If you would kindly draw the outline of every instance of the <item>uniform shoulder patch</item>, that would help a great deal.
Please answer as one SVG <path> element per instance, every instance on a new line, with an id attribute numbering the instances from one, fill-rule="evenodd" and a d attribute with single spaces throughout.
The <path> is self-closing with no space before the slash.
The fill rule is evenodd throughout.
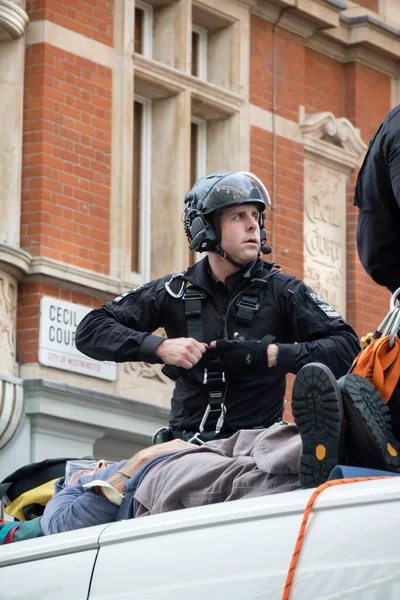
<path id="1" fill-rule="evenodd" d="M 318 308 L 330 318 L 332 319 L 337 318 L 342 318 L 340 314 L 330 305 L 324 300 L 316 293 L 311 291 L 306 294 Z"/>
<path id="2" fill-rule="evenodd" d="M 112 300 L 113 303 L 118 303 L 128 296 L 134 294 L 144 287 L 144 285 L 141 285 L 137 287 L 127 291 L 123 293 L 117 297 Z"/>

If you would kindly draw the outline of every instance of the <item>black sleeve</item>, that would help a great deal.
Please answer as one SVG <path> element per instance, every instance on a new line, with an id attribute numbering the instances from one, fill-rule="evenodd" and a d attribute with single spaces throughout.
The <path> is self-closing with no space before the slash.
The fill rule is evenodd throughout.
<path id="1" fill-rule="evenodd" d="M 392 188 L 394 196 L 400 209 L 400 145 L 396 145 L 391 148 L 389 155 L 388 162 L 389 170 L 389 174 Z"/>
<path id="2" fill-rule="evenodd" d="M 294 278 L 286 284 L 279 295 L 282 308 L 286 315 L 288 331 L 293 331 L 293 343 L 285 344 L 278 343 L 279 351 L 277 369 L 281 369 L 286 373 L 290 372 L 295 374 L 306 364 L 313 362 L 319 362 L 328 366 L 337 378 L 347 373 L 355 357 L 360 352 L 360 346 L 358 338 L 355 332 L 330 305 L 324 301 L 310 288 L 301 281 Z"/>
<path id="3" fill-rule="evenodd" d="M 83 353 L 97 360 L 106 360 L 118 362 L 133 361 L 144 361 L 152 363 L 162 362 L 155 356 L 155 351 L 164 338 L 152 334 L 151 332 L 164 325 L 163 318 L 167 293 L 165 289 L 165 279 L 162 278 L 125 293 L 99 308 L 93 310 L 79 323 L 76 333 L 76 347 Z"/>
<path id="4" fill-rule="evenodd" d="M 357 247 L 360 261 L 368 275 L 378 284 L 386 287 L 393 293 L 396 289 L 400 287 L 400 216 L 398 222 L 393 218 L 392 213 L 385 211 L 376 212 L 368 210 L 360 210 L 358 215 L 357 232 Z"/>

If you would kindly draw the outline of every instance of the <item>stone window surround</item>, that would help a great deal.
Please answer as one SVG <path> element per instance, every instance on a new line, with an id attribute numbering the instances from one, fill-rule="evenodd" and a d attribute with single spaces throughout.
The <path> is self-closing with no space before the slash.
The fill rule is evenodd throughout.
<path id="1" fill-rule="evenodd" d="M 142 105 L 142 120 L 140 164 L 141 175 L 140 176 L 140 201 L 139 213 L 140 217 L 139 230 L 139 273 L 132 273 L 132 279 L 137 278 L 138 284 L 149 280 L 150 274 L 150 255 L 151 233 L 151 189 L 152 167 L 151 163 L 152 147 L 152 101 L 135 93 L 134 100 Z"/>
<path id="2" fill-rule="evenodd" d="M 152 58 L 152 51 L 153 45 L 152 41 L 153 35 L 153 7 L 149 4 L 140 0 L 136 0 L 135 4 L 135 8 L 140 8 L 143 12 L 144 17 L 143 24 L 143 55 L 148 58 Z"/>
<path id="3" fill-rule="evenodd" d="M 184 195 L 189 188 L 190 121 L 195 117 L 207 122 L 208 153 L 207 164 L 218 164 L 218 168 L 230 169 L 248 167 L 249 161 L 248 86 L 249 36 L 249 11 L 230 0 L 222 0 L 219 5 L 219 11 L 215 11 L 210 0 L 205 0 L 201 3 L 182 0 L 173 3 L 148 0 L 155 11 L 161 6 L 160 14 L 154 13 L 153 60 L 136 52 L 133 56 L 133 70 L 121 69 L 118 73 L 114 70 L 113 93 L 113 172 L 115 176 L 111 204 L 111 276 L 124 281 L 130 287 L 144 282 L 146 278 L 130 272 L 129 250 L 131 243 L 129 208 L 131 184 L 126 172 L 131 164 L 133 129 L 132 117 L 127 114 L 133 93 L 153 101 L 153 173 L 152 198 L 155 203 L 152 230 L 152 278 L 171 270 L 185 269 L 187 258 L 187 244 L 180 223 Z M 239 94 L 224 87 L 191 75 L 191 37 L 193 22 L 207 25 L 214 13 L 218 23 L 235 27 L 235 42 L 229 71 L 234 73 L 233 87 L 243 91 Z M 134 1 L 127 0 L 122 8 L 116 9 L 115 30 L 124 31 L 124 39 L 116 51 L 125 55 L 121 62 L 127 65 L 133 33 Z M 163 18 L 165 29 L 172 28 L 175 47 L 163 49 Z M 176 233 L 174 240 L 166 239 L 165 230 Z M 175 161 L 171 166 L 170 155 L 175 152 Z M 168 127 L 171 121 L 176 123 L 176 127 Z M 158 30 L 161 39 L 155 38 Z M 164 60 L 154 60 L 158 56 Z M 214 71 L 214 79 L 219 77 Z"/>

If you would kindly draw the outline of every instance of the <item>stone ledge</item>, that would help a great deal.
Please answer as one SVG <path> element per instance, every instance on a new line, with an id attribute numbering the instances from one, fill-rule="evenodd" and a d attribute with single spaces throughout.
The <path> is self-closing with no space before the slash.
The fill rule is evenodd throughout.
<path id="1" fill-rule="evenodd" d="M 24 10 L 11 0 L 0 0 L 0 41 L 7 41 L 17 39 L 23 37 L 29 20 L 28 16 Z"/>
<path id="2" fill-rule="evenodd" d="M 308 38 L 317 30 L 338 27 L 340 23 L 339 18 L 339 13 L 347 7 L 341 0 L 260 0 L 251 10 L 251 12 L 262 17 L 268 21 L 301 37 Z"/>
<path id="3" fill-rule="evenodd" d="M 202 102 L 212 110 L 211 118 L 222 117 L 238 113 L 244 102 L 243 97 L 226 89 L 205 81 L 164 64 L 145 57 L 135 52 L 134 59 L 135 92 L 138 86 L 136 81 L 143 85 L 147 86 L 145 91 L 147 97 L 155 99 L 172 95 L 187 90 L 191 91 L 192 95 L 198 102 Z"/>
<path id="4" fill-rule="evenodd" d="M 51 285 L 60 285 L 64 288 L 104 299 L 105 296 L 112 298 L 124 291 L 133 287 L 138 284 L 133 280 L 119 280 L 103 274 L 99 274 L 91 270 L 71 265 L 45 257 L 33 257 L 24 250 L 0 244 L 0 269 L 9 273 L 17 280 L 24 282 L 39 282 Z"/>
<path id="5" fill-rule="evenodd" d="M 27 252 L 19 248 L 16 248 L 2 244 L 0 244 L 0 268 L 11 274 L 13 276 L 18 280 L 25 274 L 29 272 L 31 260 L 31 255 Z"/>
<path id="6" fill-rule="evenodd" d="M 89 425 L 107 431 L 118 431 L 137 436 L 147 442 L 157 428 L 167 425 L 168 421 L 169 411 L 165 408 L 126 398 L 73 386 L 40 379 L 23 381 L 26 412 L 29 416 L 38 414 L 71 422 Z"/>

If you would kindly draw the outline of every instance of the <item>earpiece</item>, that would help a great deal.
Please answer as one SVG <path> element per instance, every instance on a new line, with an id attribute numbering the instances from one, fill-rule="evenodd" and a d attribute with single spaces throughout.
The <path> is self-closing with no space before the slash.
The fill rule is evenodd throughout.
<path id="1" fill-rule="evenodd" d="M 199 252 L 213 251 L 217 243 L 217 237 L 214 229 L 203 216 L 197 211 L 192 211 L 197 213 L 191 221 L 190 226 L 190 232 L 191 238 L 190 249 Z"/>

